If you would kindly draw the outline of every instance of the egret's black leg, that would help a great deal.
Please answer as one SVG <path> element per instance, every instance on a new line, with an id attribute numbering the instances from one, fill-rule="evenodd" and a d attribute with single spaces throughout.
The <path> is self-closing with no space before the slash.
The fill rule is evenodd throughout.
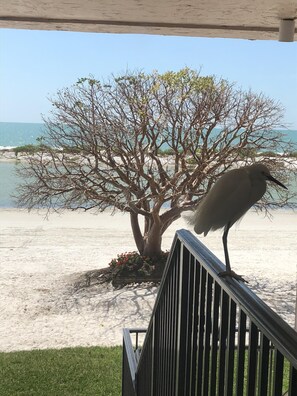
<path id="1" fill-rule="evenodd" d="M 227 240 L 228 234 L 230 227 L 230 221 L 225 227 L 222 239 L 223 240 L 224 252 L 225 256 L 226 272 L 227 272 L 231 273 L 231 269 L 229 257 L 227 245 Z"/>
<path id="2" fill-rule="evenodd" d="M 230 221 L 225 227 L 222 239 L 223 241 L 224 251 L 225 257 L 226 271 L 219 273 L 219 276 L 223 277 L 228 276 L 241 281 L 246 282 L 244 278 L 240 275 L 236 274 L 235 272 L 231 270 L 231 268 L 228 250 L 227 244 L 227 240 L 228 234 L 230 227 Z"/>

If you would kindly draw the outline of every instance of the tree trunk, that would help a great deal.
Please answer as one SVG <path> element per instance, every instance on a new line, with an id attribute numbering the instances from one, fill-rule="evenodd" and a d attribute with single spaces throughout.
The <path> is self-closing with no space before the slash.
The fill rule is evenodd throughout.
<path id="1" fill-rule="evenodd" d="M 146 230 L 145 235 L 142 234 L 139 224 L 138 217 L 137 213 L 130 213 L 130 218 L 132 230 L 135 242 L 140 255 L 149 257 L 155 259 L 159 257 L 162 253 L 162 248 L 161 250 L 162 242 L 162 228 L 163 224 L 159 221 L 158 223 L 152 221 L 152 219 L 147 219 L 145 230 Z M 163 265 L 158 266 L 158 259 L 155 264 L 157 273 L 162 274 L 163 270 Z"/>
<path id="2" fill-rule="evenodd" d="M 153 258 L 159 256 L 162 252 L 161 248 L 162 238 L 162 230 L 161 225 L 149 222 L 149 226 L 147 228 L 147 232 L 143 235 L 140 228 L 138 218 L 138 214 L 132 212 L 130 215 L 130 220 L 134 239 L 138 250 L 141 255 L 148 256 Z"/>
<path id="3" fill-rule="evenodd" d="M 130 215 L 131 229 L 132 227 L 133 236 L 138 250 L 141 255 L 143 255 L 143 253 L 145 245 L 143 236 L 140 229 L 138 218 L 138 214 L 133 212 L 131 212 Z"/>
<path id="4" fill-rule="evenodd" d="M 143 253 L 144 256 L 148 256 L 154 258 L 154 257 L 158 257 L 162 252 L 161 247 L 162 239 L 160 231 L 158 232 L 153 232 L 155 233 L 150 232 L 145 242 Z"/>
<path id="5" fill-rule="evenodd" d="M 161 227 L 157 225 L 154 223 L 151 227 L 148 233 L 147 237 L 145 241 L 144 251 L 143 255 L 146 256 L 150 257 L 154 259 L 155 271 L 155 275 L 159 275 L 161 277 L 163 273 L 164 267 L 163 261 L 158 261 L 158 257 L 160 257 L 162 253 L 161 245 L 162 243 L 162 236 Z"/>

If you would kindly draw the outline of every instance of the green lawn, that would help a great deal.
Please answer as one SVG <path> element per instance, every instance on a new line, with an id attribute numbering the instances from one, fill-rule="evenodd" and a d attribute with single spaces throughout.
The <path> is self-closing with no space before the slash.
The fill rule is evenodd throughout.
<path id="1" fill-rule="evenodd" d="M 121 369 L 122 347 L 103 348 L 99 347 L 85 348 L 70 348 L 58 350 L 42 350 L 18 352 L 6 353 L 0 353 L 0 396 L 75 396 L 79 395 L 88 396 L 120 396 L 121 392 Z"/>

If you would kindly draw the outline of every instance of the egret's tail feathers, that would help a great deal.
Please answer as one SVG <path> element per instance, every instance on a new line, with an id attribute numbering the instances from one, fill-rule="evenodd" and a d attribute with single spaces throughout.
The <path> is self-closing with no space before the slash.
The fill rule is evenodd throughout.
<path id="1" fill-rule="evenodd" d="M 194 226 L 194 229 L 195 233 L 200 234 L 204 233 L 204 236 L 207 235 L 207 234 L 209 230 L 205 230 L 205 226 L 204 228 L 200 220 L 200 214 L 198 210 L 197 209 L 194 213 L 184 216 L 190 226 Z"/>
<path id="2" fill-rule="evenodd" d="M 205 237 L 207 235 L 209 230 L 207 230 L 203 227 L 200 226 L 202 225 L 198 223 L 198 225 L 197 223 L 194 227 L 194 231 L 198 234 L 202 234 L 203 233 Z"/>
<path id="3" fill-rule="evenodd" d="M 200 229 L 199 224 L 195 224 L 194 229 L 194 231 L 198 234 L 199 234 L 203 233 L 203 229 L 202 231 L 201 228 Z"/>

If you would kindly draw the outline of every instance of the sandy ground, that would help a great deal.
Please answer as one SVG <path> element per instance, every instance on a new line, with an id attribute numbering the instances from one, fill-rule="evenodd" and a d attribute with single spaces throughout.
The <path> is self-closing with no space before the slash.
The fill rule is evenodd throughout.
<path id="1" fill-rule="evenodd" d="M 130 229 L 129 219 L 128 215 L 118 214 L 112 216 L 108 213 L 99 214 L 68 212 L 61 215 L 53 214 L 46 220 L 43 213 L 11 209 L 0 209 L 0 351 L 9 351 L 76 346 L 109 345 L 122 344 L 122 327 L 147 327 L 157 291 L 157 287 L 145 286 L 132 286 L 116 291 L 110 286 L 96 285 L 85 288 L 80 287 L 85 272 L 104 267 L 119 253 L 136 250 Z M 293 327 L 295 318 L 297 243 L 297 212 L 277 211 L 271 220 L 252 212 L 247 214 L 238 226 L 233 227 L 229 234 L 229 248 L 233 269 L 244 276 L 249 282 L 249 286 L 289 323 Z M 200 239 L 223 261 L 223 253 L 220 230 Z M 163 248 L 170 248 L 175 231 L 181 228 L 189 228 L 185 219 L 180 219 L 173 224 L 163 238 Z"/>

